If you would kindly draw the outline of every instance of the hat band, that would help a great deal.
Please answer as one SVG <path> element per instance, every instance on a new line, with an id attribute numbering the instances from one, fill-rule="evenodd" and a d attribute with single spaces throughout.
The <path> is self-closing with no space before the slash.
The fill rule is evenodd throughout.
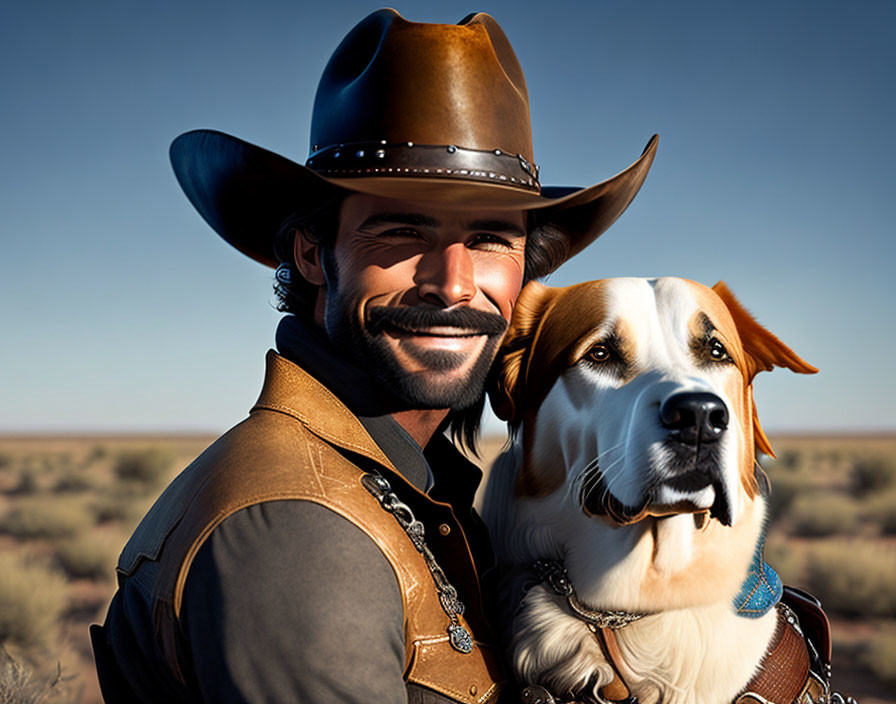
<path id="1" fill-rule="evenodd" d="M 305 165 L 321 175 L 333 177 L 406 176 L 439 177 L 495 183 L 539 194 L 541 188 L 538 178 L 539 168 L 520 154 L 512 155 L 499 149 L 481 150 L 449 145 L 421 145 L 410 142 L 390 143 L 383 141 L 345 143 L 318 148 L 316 144 Z"/>

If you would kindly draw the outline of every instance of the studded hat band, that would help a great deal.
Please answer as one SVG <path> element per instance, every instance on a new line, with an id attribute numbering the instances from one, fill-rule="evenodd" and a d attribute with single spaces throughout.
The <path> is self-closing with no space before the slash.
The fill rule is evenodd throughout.
<path id="1" fill-rule="evenodd" d="M 538 178 L 538 166 L 530 162 L 522 154 L 508 154 L 499 149 L 489 150 L 472 149 L 454 145 L 422 145 L 411 142 L 392 143 L 383 141 L 344 143 L 322 147 L 315 145 L 305 165 L 322 175 L 332 177 L 415 176 L 481 181 L 501 184 L 539 194 L 541 188 Z"/>

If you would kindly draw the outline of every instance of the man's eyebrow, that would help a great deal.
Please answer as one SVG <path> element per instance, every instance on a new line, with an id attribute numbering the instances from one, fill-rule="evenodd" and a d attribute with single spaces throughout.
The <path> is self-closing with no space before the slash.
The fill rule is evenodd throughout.
<path id="1" fill-rule="evenodd" d="M 418 213 L 400 212 L 385 212 L 372 215 L 363 221 L 358 229 L 388 225 L 404 225 L 420 227 L 439 227 L 442 223 L 435 218 Z"/>
<path id="2" fill-rule="evenodd" d="M 516 235 L 520 237 L 525 236 L 525 232 L 520 226 L 510 222 L 496 219 L 484 219 L 471 222 L 467 225 L 468 229 L 490 232 L 498 232 Z"/>

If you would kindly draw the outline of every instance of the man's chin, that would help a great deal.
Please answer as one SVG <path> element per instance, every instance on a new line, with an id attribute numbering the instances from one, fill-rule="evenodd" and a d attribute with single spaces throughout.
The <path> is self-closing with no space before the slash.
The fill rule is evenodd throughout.
<path id="1" fill-rule="evenodd" d="M 409 348 L 402 345 L 403 368 L 407 369 L 408 374 L 432 377 L 435 382 L 439 381 L 437 377 L 441 375 L 449 376 L 454 375 L 463 375 L 469 372 L 474 363 L 471 363 L 471 356 L 467 353 L 433 349 Z M 445 383 L 451 383 L 446 378 Z"/>
<path id="2" fill-rule="evenodd" d="M 492 356 L 489 344 L 476 355 L 435 350 L 415 350 L 408 360 L 403 353 L 402 360 L 384 350 L 372 371 L 393 394 L 404 401 L 411 408 L 432 410 L 438 409 L 462 410 L 473 405 L 481 398 Z M 405 365 L 409 362 L 411 368 Z"/>

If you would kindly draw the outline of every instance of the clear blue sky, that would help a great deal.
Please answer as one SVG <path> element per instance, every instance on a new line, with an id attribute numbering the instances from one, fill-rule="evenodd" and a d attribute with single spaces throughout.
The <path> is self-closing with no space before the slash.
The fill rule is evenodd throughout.
<path id="1" fill-rule="evenodd" d="M 607 234 L 548 280 L 558 285 L 615 275 L 679 275 L 709 284 L 723 278 L 762 322 L 823 371 L 811 378 L 778 371 L 756 380 L 760 416 L 768 430 L 896 429 L 893 291 L 896 137 L 896 4 L 890 1 L 615 1 L 528 3 L 502 0 L 477 6 L 452 2 L 397 3 L 396 8 L 411 21 L 455 22 L 475 9 L 492 13 L 504 27 L 526 72 L 532 104 L 536 158 L 546 185 L 590 185 L 631 164 L 654 131 L 662 136 L 655 167 L 631 208 Z M 3 2 L 0 20 L 0 430 L 223 430 L 243 417 L 256 395 L 278 315 L 270 306 L 271 273 L 228 247 L 199 218 L 180 191 L 167 164 L 167 146 L 180 132 L 199 127 L 220 129 L 304 162 L 313 95 L 321 70 L 341 37 L 376 5 L 346 0 L 322 2 L 141 2 L 101 0 L 83 2 Z"/>

